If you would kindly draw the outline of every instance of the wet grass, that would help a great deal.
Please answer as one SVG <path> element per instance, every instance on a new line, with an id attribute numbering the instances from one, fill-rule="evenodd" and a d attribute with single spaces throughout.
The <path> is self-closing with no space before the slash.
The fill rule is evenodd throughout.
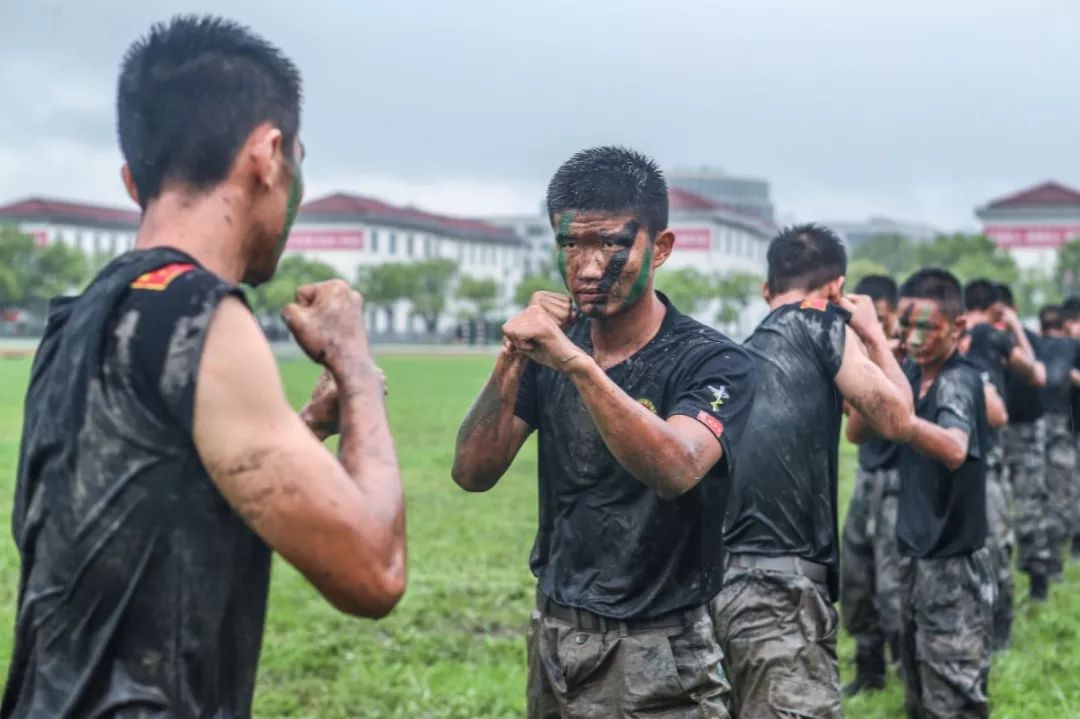
<path id="1" fill-rule="evenodd" d="M 286 564 L 276 561 L 255 708 L 258 717 L 507 717 L 523 715 L 525 671 L 524 633 L 534 585 L 526 563 L 536 519 L 535 444 L 532 440 L 497 489 L 480 496 L 458 491 L 449 478 L 451 452 L 458 422 L 490 369 L 490 357 L 382 357 L 391 388 L 389 403 L 395 437 L 405 474 L 409 506 L 410 578 L 407 596 L 391 616 L 380 622 L 357 621 L 338 615 Z M 1049 604 L 1041 607 L 1019 606 L 1013 649 L 995 659 L 991 690 L 994 717 L 1080 717 L 1080 568 L 1071 565 L 1064 584 L 1055 587 Z M 9 530 L 22 397 L 29 368 L 28 360 L 0 360 L 0 610 L 0 682 L 7 672 L 19 566 Z M 846 704 L 850 717 L 901 717 L 902 688 L 894 678 L 887 690 Z M 299 406 L 318 373 L 306 362 L 286 362 L 281 367 L 291 399 Z M 846 447 L 843 453 L 842 503 L 850 493 L 854 454 Z M 841 644 L 844 679 L 850 678 L 851 641 L 844 637 Z M 1026 586 L 1021 580 L 1016 596 L 1026 597 Z"/>

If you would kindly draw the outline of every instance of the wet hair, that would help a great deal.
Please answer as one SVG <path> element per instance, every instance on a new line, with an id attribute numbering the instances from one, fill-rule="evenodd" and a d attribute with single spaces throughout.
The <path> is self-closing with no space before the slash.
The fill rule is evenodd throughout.
<path id="1" fill-rule="evenodd" d="M 1063 309 L 1067 312 L 1075 312 L 1080 313 L 1080 297 L 1073 295 L 1065 299 L 1062 304 Z"/>
<path id="2" fill-rule="evenodd" d="M 225 178 L 248 135 L 265 121 L 281 130 L 284 150 L 290 158 L 300 119 L 301 81 L 298 69 L 278 49 L 236 22 L 214 17 L 177 16 L 167 23 L 154 24 L 148 33 L 133 43 L 123 58 L 117 93 L 118 137 L 143 209 L 159 194 L 165 182 L 178 181 L 198 190 L 211 188 Z"/>
<path id="3" fill-rule="evenodd" d="M 1015 299 L 1011 287 L 1006 283 L 998 283 L 996 287 L 999 300 L 1009 307 L 1011 308 L 1015 308 Z"/>
<path id="4" fill-rule="evenodd" d="M 986 311 L 1000 298 L 997 285 L 989 280 L 985 279 L 976 279 L 968 283 L 964 288 L 964 305 L 966 310 Z"/>
<path id="5" fill-rule="evenodd" d="M 950 320 L 960 317 L 964 310 L 963 290 L 959 281 L 954 275 L 946 270 L 938 268 L 922 268 L 912 275 L 900 286 L 900 296 L 919 299 L 927 299 L 936 301 L 942 313 Z"/>
<path id="6" fill-rule="evenodd" d="M 655 162 L 644 155 L 625 147 L 606 146 L 581 150 L 560 166 L 548 184 L 546 199 L 548 215 L 554 225 L 555 217 L 568 210 L 605 212 L 615 214 L 631 214 L 644 225 L 651 239 L 667 229 L 669 213 L 666 179 Z"/>
<path id="7" fill-rule="evenodd" d="M 867 275 L 861 279 L 855 288 L 855 293 L 869 296 L 874 301 L 885 301 L 893 310 L 898 306 L 898 290 L 896 282 L 890 277 L 885 275 Z"/>
<path id="8" fill-rule="evenodd" d="M 831 229 L 814 223 L 786 227 L 771 241 L 767 254 L 767 281 L 770 293 L 775 295 L 793 289 L 814 290 L 846 274 L 847 258 L 843 243 Z"/>
<path id="9" fill-rule="evenodd" d="M 1041 308 L 1039 312 L 1039 319 L 1041 328 L 1043 333 L 1053 330 L 1061 330 L 1064 328 L 1065 314 L 1062 307 L 1057 305 L 1046 305 Z"/>

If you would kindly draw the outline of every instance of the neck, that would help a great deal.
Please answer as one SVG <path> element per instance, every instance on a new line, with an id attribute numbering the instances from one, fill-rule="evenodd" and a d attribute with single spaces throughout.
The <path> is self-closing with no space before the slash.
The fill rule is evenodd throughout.
<path id="1" fill-rule="evenodd" d="M 592 342 L 595 353 L 602 356 L 628 351 L 632 353 L 646 344 L 658 331 L 666 312 L 666 308 L 650 285 L 648 291 L 636 304 L 621 314 L 608 318 L 595 318 L 590 321 Z"/>
<path id="2" fill-rule="evenodd" d="M 931 381 L 937 377 L 944 365 L 953 355 L 957 350 L 955 344 L 938 360 L 930 364 L 920 367 L 923 383 Z"/>
<path id="3" fill-rule="evenodd" d="M 979 324 L 992 324 L 989 315 L 986 311 L 978 310 L 970 310 L 965 313 L 964 316 L 967 326 L 973 326 Z"/>
<path id="4" fill-rule="evenodd" d="M 768 303 L 770 309 L 774 309 L 781 306 L 810 299 L 824 299 L 829 300 L 829 296 L 820 289 L 811 290 L 801 289 L 792 289 L 776 295 L 769 296 Z"/>
<path id="5" fill-rule="evenodd" d="M 166 190 L 149 204 L 143 215 L 135 242 L 135 249 L 139 250 L 160 247 L 170 247 L 187 253 L 205 269 L 232 283 L 242 282 L 246 268 L 244 252 L 248 223 L 242 221 L 247 215 L 248 208 L 242 197 L 225 188 L 204 194 L 195 194 L 174 190 Z"/>
<path id="6" fill-rule="evenodd" d="M 1051 337 L 1065 337 L 1066 335 L 1064 331 L 1059 329 L 1049 329 L 1043 331 L 1043 335 Z"/>

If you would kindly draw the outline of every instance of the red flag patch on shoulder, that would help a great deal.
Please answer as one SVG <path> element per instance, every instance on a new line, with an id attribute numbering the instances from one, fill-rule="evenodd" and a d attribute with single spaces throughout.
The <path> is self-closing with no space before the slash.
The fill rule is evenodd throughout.
<path id="1" fill-rule="evenodd" d="M 144 274 L 131 283 L 130 288 L 159 291 L 166 289 L 171 282 L 178 277 L 194 269 L 196 265 L 188 263 L 173 263 Z"/>
<path id="2" fill-rule="evenodd" d="M 828 301 L 823 298 L 806 298 L 801 304 L 800 309 L 813 309 L 819 311 L 825 311 L 828 305 Z"/>
<path id="3" fill-rule="evenodd" d="M 723 422 L 704 411 L 699 411 L 695 418 L 706 426 L 719 438 L 723 435 L 724 430 L 724 426 Z"/>

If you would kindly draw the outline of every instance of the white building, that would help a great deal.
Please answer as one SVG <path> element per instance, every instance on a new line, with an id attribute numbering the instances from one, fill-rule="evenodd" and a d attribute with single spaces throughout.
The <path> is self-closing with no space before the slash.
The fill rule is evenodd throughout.
<path id="1" fill-rule="evenodd" d="M 1080 192 L 1055 181 L 1049 181 L 989 202 L 976 210 L 976 216 L 983 222 L 982 231 L 1000 247 L 1008 251 L 1022 270 L 1038 270 L 1049 275 L 1055 271 L 1061 246 L 1071 239 L 1080 238 Z"/>
<path id="2" fill-rule="evenodd" d="M 115 256 L 132 248 L 141 215 L 136 211 L 52 199 L 28 198 L 0 207 L 0 223 L 12 223 L 23 233 L 34 237 L 39 246 L 60 243 L 73 247 L 92 257 L 96 255 Z"/>
<path id="3" fill-rule="evenodd" d="M 930 241 L 940 233 L 939 229 L 927 224 L 897 220 L 884 217 L 871 217 L 867 220 L 853 221 L 838 220 L 819 223 L 833 230 L 842 239 L 849 250 L 853 249 L 870 240 L 882 237 L 903 237 L 916 244 Z"/>
<path id="4" fill-rule="evenodd" d="M 458 263 L 458 276 L 495 280 L 499 288 L 499 314 L 508 314 L 514 292 L 523 275 L 527 245 L 513 231 L 479 220 L 459 218 L 426 212 L 412 207 L 395 206 L 373 198 L 345 193 L 336 193 L 302 205 L 285 250 L 325 262 L 350 282 L 355 280 L 359 268 L 394 262 L 416 262 L 436 258 L 445 258 Z M 422 331 L 422 321 L 412 316 L 408 301 L 402 301 L 394 308 L 393 327 L 388 327 L 385 312 L 372 312 L 368 318 L 374 331 Z M 456 325 L 458 312 L 469 307 L 454 299 L 452 289 L 447 308 L 439 322 L 439 330 L 446 333 Z"/>

